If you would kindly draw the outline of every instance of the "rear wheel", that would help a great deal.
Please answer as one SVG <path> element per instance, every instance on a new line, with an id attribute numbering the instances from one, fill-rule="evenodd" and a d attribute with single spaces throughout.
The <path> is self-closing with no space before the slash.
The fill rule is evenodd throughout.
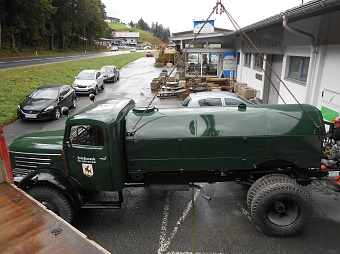
<path id="1" fill-rule="evenodd" d="M 74 211 L 70 201 L 64 194 L 57 190 L 56 189 L 44 186 L 39 186 L 28 189 L 27 193 L 35 199 L 41 203 L 49 210 L 50 210 L 65 220 L 65 221 L 70 222 L 72 221 L 74 215 Z"/>
<path id="2" fill-rule="evenodd" d="M 264 176 L 260 178 L 252 184 L 248 191 L 247 196 L 247 205 L 250 210 L 251 206 L 251 205 L 254 198 L 257 193 L 258 193 L 264 188 L 271 184 L 281 182 L 287 182 L 296 183 L 296 181 L 290 177 L 284 174 L 276 173 L 272 174 L 269 174 Z"/>
<path id="3" fill-rule="evenodd" d="M 312 202 L 310 198 L 307 194 L 299 185 L 285 182 L 286 183 L 276 183 L 268 185 L 266 188 L 262 189 L 252 202 L 251 211 L 252 218 L 254 222 L 263 233 L 274 236 L 289 236 L 298 233 L 307 223 L 313 211 L 312 206 Z"/>

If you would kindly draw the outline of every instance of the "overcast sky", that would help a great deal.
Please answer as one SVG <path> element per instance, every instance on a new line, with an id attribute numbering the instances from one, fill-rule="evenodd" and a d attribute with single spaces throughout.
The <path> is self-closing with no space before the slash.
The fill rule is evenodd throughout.
<path id="1" fill-rule="evenodd" d="M 196 19 L 206 20 L 212 11 L 216 4 L 217 0 L 172 0 L 168 1 L 140 0 L 117 1 L 111 0 L 101 0 L 106 7 L 107 16 L 111 17 L 118 18 L 124 23 L 128 23 L 132 21 L 136 24 L 141 17 L 150 26 L 154 23 L 162 24 L 164 28 L 169 27 L 171 33 L 181 32 L 193 29 L 193 20 Z M 221 0 L 222 3 L 240 27 L 244 27 L 302 4 L 310 0 Z M 226 14 L 214 14 L 210 17 L 215 21 L 215 27 L 235 30 Z"/>

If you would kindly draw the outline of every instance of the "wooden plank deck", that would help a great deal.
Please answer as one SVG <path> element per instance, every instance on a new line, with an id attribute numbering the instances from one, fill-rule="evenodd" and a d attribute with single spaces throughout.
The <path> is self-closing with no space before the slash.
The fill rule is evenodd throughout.
<path id="1" fill-rule="evenodd" d="M 5 182 L 0 184 L 0 252 L 13 254 L 32 253 L 46 253 L 51 254 L 58 253 L 69 254 L 73 253 L 77 254 L 82 253 L 92 254 L 103 253 L 110 253 L 90 239 L 85 235 L 63 220 L 51 212 L 45 209 L 42 205 L 13 185 Z"/>

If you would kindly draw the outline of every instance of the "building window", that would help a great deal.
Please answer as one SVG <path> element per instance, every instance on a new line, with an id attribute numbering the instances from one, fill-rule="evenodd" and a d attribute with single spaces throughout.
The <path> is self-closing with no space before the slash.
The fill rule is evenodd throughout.
<path id="1" fill-rule="evenodd" d="M 241 64 L 240 63 L 240 52 L 237 52 L 236 57 L 237 65 Z"/>
<path id="2" fill-rule="evenodd" d="M 294 79 L 305 82 L 307 81 L 308 71 L 310 58 L 308 57 L 302 57 L 292 56 L 290 57 L 289 58 L 289 64 L 288 77 Z"/>
<path id="3" fill-rule="evenodd" d="M 263 68 L 263 59 L 261 55 L 259 54 L 255 54 L 254 59 L 254 69 L 262 70 Z"/>
<path id="4" fill-rule="evenodd" d="M 251 65 L 251 53 L 246 53 L 244 57 L 244 66 L 250 67 Z"/>
<path id="5" fill-rule="evenodd" d="M 218 53 L 189 53 L 187 56 L 186 75 L 211 76 L 217 76 L 218 57 Z"/>

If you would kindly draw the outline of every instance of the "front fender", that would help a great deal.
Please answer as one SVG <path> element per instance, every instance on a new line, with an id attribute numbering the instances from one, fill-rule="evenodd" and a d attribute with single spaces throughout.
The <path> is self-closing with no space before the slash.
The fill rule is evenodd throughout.
<path id="1" fill-rule="evenodd" d="M 70 199 L 75 209 L 78 210 L 81 204 L 81 201 L 79 193 L 71 181 L 67 177 L 64 173 L 56 170 L 50 169 L 40 169 L 34 171 L 26 176 L 18 183 L 18 187 L 24 190 L 31 187 L 36 186 L 47 186 L 52 187 L 62 192 L 66 196 Z"/>

